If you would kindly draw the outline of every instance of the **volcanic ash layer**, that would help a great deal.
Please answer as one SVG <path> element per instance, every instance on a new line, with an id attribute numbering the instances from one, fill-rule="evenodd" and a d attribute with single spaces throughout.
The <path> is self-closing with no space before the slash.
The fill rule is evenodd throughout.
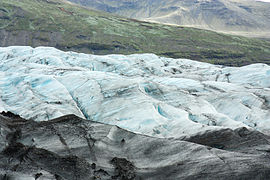
<path id="1" fill-rule="evenodd" d="M 85 120 L 73 115 L 68 115 L 52 120 L 40 122 L 36 122 L 32 120 L 26 120 L 9 112 L 0 114 L 0 128 L 1 132 L 0 141 L 0 178 L 3 179 L 29 180 L 33 179 L 72 180 L 106 179 L 131 180 L 150 179 L 154 180 L 161 179 L 171 180 L 180 179 L 250 179 L 257 180 L 270 179 L 270 137 L 254 130 L 250 130 L 244 127 L 233 130 L 227 129 L 222 129 L 210 132 L 206 132 L 198 136 L 192 136 L 188 139 L 162 138 L 152 137 L 136 134 L 112 125 L 107 125 L 88 120 Z"/>

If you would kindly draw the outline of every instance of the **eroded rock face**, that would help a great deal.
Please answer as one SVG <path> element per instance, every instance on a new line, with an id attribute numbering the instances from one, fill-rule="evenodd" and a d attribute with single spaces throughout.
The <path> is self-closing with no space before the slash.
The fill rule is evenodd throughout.
<path id="1" fill-rule="evenodd" d="M 32 119 L 36 121 L 48 120 L 70 114 L 74 114 L 82 118 L 114 125 L 136 132 L 157 137 L 187 137 L 208 131 L 219 130 L 226 131 L 244 127 L 248 129 L 252 128 L 264 133 L 270 133 L 270 66 L 263 64 L 255 64 L 238 68 L 219 66 L 183 59 L 175 59 L 159 57 L 153 54 L 115 55 L 99 56 L 60 51 L 54 48 L 9 47 L 0 49 L 0 111 L 10 111 L 21 116 L 26 119 Z"/>
<path id="2" fill-rule="evenodd" d="M 270 31 L 266 29 L 270 27 L 269 14 L 266 10 L 270 7 L 269 3 L 264 3 L 252 0 L 247 0 L 243 1 L 239 0 L 180 0 L 182 1 L 170 0 L 165 1 L 163 0 L 110 0 L 69 0 L 69 1 L 100 10 L 121 15 L 126 17 L 157 22 L 161 23 L 191 26 L 206 29 L 218 30 L 224 32 L 238 32 L 244 34 L 243 32 L 261 31 L 257 33 L 259 34 L 264 31 L 269 33 Z"/>
<path id="3" fill-rule="evenodd" d="M 16 116 L 7 116 L 7 114 L 0 114 L 1 139 L 0 168 L 1 179 L 65 179 L 69 180 L 82 179 L 117 179 L 121 180 L 146 179 L 238 179 L 270 179 L 270 137 L 254 130 L 242 129 L 237 129 L 234 131 L 226 131 L 218 130 L 210 133 L 219 139 L 218 143 L 223 145 L 215 147 L 210 143 L 217 143 L 213 139 L 209 138 L 209 133 L 201 134 L 201 137 L 191 137 L 186 140 L 157 138 L 136 134 L 122 129 L 118 127 L 99 123 L 82 119 L 73 115 L 69 115 L 56 119 L 44 122 L 35 122 L 31 120 L 27 121 Z"/>

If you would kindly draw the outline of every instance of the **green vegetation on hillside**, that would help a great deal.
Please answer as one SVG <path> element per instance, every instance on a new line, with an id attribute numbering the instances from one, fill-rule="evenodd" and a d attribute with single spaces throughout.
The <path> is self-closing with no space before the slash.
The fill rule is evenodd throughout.
<path id="1" fill-rule="evenodd" d="M 227 35 L 199 29 L 173 26 L 143 22 L 131 19 L 127 19 L 102 12 L 95 11 L 75 5 L 59 1 L 47 0 L 1 0 L 0 5 L 0 46 L 19 45 L 29 45 L 34 47 L 42 45 L 47 46 L 53 46 L 62 50 L 70 50 L 79 52 L 99 54 L 119 53 L 123 54 L 140 53 L 149 53 L 176 58 L 186 58 L 218 64 L 237 66 L 259 62 L 270 64 L 270 42 L 256 39 Z"/>

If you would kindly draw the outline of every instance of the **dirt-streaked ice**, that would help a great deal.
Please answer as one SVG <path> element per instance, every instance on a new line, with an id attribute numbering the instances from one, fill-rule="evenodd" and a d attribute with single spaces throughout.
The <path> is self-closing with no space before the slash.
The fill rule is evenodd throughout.
<path id="1" fill-rule="evenodd" d="M 0 110 L 11 111 L 27 119 L 33 119 L 37 121 L 47 119 L 51 119 L 68 114 L 74 114 L 78 116 L 100 122 L 117 125 L 135 132 L 162 137 L 179 137 L 185 135 L 191 135 L 202 131 L 226 128 L 234 129 L 243 126 L 256 129 L 266 133 L 270 133 L 270 66 L 263 64 L 255 64 L 243 67 L 224 67 L 183 59 L 175 59 L 160 57 L 153 54 L 117 55 L 110 55 L 102 56 L 82 54 L 71 52 L 63 52 L 53 48 L 41 47 L 37 48 L 25 47 L 9 47 L 0 49 Z"/>

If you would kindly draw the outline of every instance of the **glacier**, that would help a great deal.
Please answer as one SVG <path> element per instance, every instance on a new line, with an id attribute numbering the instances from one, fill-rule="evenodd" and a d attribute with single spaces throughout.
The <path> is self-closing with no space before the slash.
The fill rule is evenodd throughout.
<path id="1" fill-rule="evenodd" d="M 187 137 L 202 132 L 229 129 L 234 130 L 241 127 L 257 130 L 270 135 L 270 66 L 263 64 L 254 64 L 242 67 L 228 67 L 183 59 L 176 59 L 161 57 L 151 54 L 115 55 L 93 55 L 71 52 L 65 52 L 49 47 L 39 47 L 35 48 L 18 46 L 0 48 L 0 111 L 10 111 L 26 119 L 31 119 L 37 121 L 50 120 L 64 115 L 73 114 L 82 118 L 112 125 L 116 125 L 133 132 L 159 137 Z"/>

